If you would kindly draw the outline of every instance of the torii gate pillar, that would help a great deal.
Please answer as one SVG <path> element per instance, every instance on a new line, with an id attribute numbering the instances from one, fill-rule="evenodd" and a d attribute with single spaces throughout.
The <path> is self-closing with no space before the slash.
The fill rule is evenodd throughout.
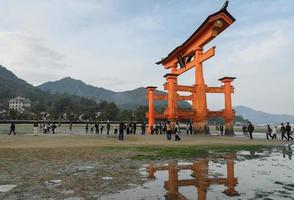
<path id="1" fill-rule="evenodd" d="M 149 86 L 145 89 L 147 89 L 148 95 L 149 108 L 148 115 L 148 133 L 151 134 L 151 130 L 155 123 L 155 118 L 154 101 L 154 94 L 157 87 Z"/>
<path id="2" fill-rule="evenodd" d="M 232 83 L 235 78 L 236 77 L 226 77 L 219 79 L 224 85 L 223 84 L 224 92 L 225 107 L 224 111 L 225 127 L 225 135 L 233 135 L 234 133 L 233 125 L 234 121 L 234 113 L 232 107 L 232 102 L 231 95 L 233 92 L 233 88 L 231 85 L 231 81 Z"/>
<path id="3" fill-rule="evenodd" d="M 168 106 L 167 115 L 169 120 L 172 121 L 176 120 L 177 116 L 177 92 L 176 88 L 177 84 L 177 75 L 175 74 L 170 73 L 163 76 L 166 78 L 168 87 Z"/>
<path id="4" fill-rule="evenodd" d="M 201 134 L 206 133 L 208 132 L 207 127 L 207 121 L 208 117 L 207 106 L 206 91 L 206 87 L 203 72 L 203 68 L 202 63 L 199 59 L 202 54 L 202 48 L 198 48 L 197 50 L 196 48 L 196 58 L 195 79 L 195 83 L 194 88 L 195 86 L 195 92 L 193 95 L 193 108 L 195 115 L 194 113 L 193 123 L 194 131 L 197 135 L 199 133 Z"/>

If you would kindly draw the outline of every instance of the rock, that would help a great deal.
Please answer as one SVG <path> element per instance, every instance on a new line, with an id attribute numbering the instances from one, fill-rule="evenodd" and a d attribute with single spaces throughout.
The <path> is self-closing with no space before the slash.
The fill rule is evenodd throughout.
<path id="1" fill-rule="evenodd" d="M 112 180 L 112 177 L 102 177 L 103 180 Z"/>
<path id="2" fill-rule="evenodd" d="M 78 197 L 70 197 L 68 198 L 63 199 L 65 200 L 82 200 L 82 198 Z"/>
<path id="3" fill-rule="evenodd" d="M 61 180 L 50 180 L 45 183 L 49 184 L 53 184 L 51 185 L 59 184 L 63 181 Z"/>
<path id="4" fill-rule="evenodd" d="M 0 192 L 7 192 L 12 189 L 18 186 L 14 185 L 0 185 Z"/>

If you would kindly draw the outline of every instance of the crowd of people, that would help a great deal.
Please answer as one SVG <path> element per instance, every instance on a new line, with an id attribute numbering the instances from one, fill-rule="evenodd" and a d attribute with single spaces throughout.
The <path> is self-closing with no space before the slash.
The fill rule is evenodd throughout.
<path id="1" fill-rule="evenodd" d="M 289 122 L 287 122 L 285 127 L 284 123 L 281 123 L 279 130 L 279 131 L 281 134 L 281 140 L 293 141 L 293 137 L 290 135 L 293 133 L 292 128 Z M 268 123 L 266 126 L 266 138 L 267 140 L 272 139 L 277 139 L 278 126 L 273 126 L 273 129 Z M 253 138 L 253 133 L 255 128 L 251 122 L 249 121 L 247 126 L 248 127 L 244 126 L 242 128 L 244 134 L 248 133 L 249 138 L 252 140 Z"/>
<path id="2" fill-rule="evenodd" d="M 185 127 L 180 127 L 180 123 L 176 122 L 166 121 L 168 122 L 160 122 L 155 124 L 154 126 L 150 127 L 150 133 L 157 135 L 166 135 L 167 140 L 172 140 L 173 134 L 176 142 L 181 140 L 181 132 L 184 130 L 188 136 L 193 134 L 193 128 L 191 123 L 187 123 Z M 137 128 L 140 127 L 141 133 L 142 135 L 146 134 L 146 123 L 144 122 L 139 124 L 139 125 L 135 122 L 129 122 L 127 123 L 121 122 L 113 127 L 113 134 L 119 134 L 119 140 L 124 140 L 124 134 L 130 135 L 138 133 Z M 265 132 L 267 140 L 272 139 L 278 139 L 277 134 L 280 131 L 282 140 L 293 141 L 292 132 L 292 127 L 288 121 L 285 126 L 284 123 L 281 123 L 280 127 L 276 126 L 271 127 L 268 123 L 266 126 L 266 132 Z M 98 122 L 90 124 L 88 122 L 85 126 L 85 134 L 104 134 L 104 129 L 107 136 L 110 134 L 111 124 L 108 120 L 106 123 L 98 123 Z M 33 135 L 38 135 L 39 133 L 48 134 L 55 134 L 57 127 L 53 121 L 52 123 L 46 122 L 41 122 L 35 121 L 33 124 Z M 253 137 L 253 133 L 255 129 L 254 125 L 249 121 L 247 125 L 243 125 L 242 129 L 244 134 L 248 136 L 252 141 Z M 223 136 L 225 128 L 222 124 L 220 125 L 216 125 L 215 129 L 218 134 Z M 16 126 L 13 121 L 10 126 L 10 130 L 8 134 L 9 135 L 13 134 L 16 135 Z M 72 123 L 69 123 L 69 130 L 72 131 Z M 207 126 L 207 131 L 209 134 L 209 129 Z M 58 128 L 62 125 L 59 123 Z"/>

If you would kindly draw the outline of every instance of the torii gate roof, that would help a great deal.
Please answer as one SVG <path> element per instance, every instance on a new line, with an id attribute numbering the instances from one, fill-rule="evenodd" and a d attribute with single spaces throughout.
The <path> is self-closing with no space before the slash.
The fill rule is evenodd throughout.
<path id="1" fill-rule="evenodd" d="M 224 8 L 208 16 L 205 20 L 191 36 L 181 45 L 177 47 L 172 51 L 168 54 L 169 55 L 156 63 L 157 64 L 163 64 L 163 65 L 174 59 L 176 59 L 177 56 L 186 53 L 190 53 L 186 51 L 196 42 L 200 39 L 200 38 L 205 32 L 206 31 L 213 28 L 214 27 L 217 20 L 222 19 L 223 23 L 222 27 L 217 29 L 217 35 L 219 34 L 235 21 L 235 18 L 228 12 L 226 8 Z M 214 38 L 216 35 L 207 40 L 198 47 L 202 47 L 201 48 Z"/>

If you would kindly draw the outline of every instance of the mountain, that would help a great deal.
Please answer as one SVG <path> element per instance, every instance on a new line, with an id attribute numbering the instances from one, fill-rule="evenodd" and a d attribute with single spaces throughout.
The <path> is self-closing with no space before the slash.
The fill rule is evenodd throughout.
<path id="1" fill-rule="evenodd" d="M 36 88 L 25 81 L 21 79 L 20 79 L 10 71 L 8 70 L 4 67 L 0 65 L 0 101 L 1 103 L 5 102 L 6 105 L 8 100 L 8 99 L 13 98 L 17 96 L 24 96 L 34 101 L 38 99 L 41 95 L 41 98 L 45 93 L 42 91 Z"/>
<path id="2" fill-rule="evenodd" d="M 266 123 L 275 124 L 279 124 L 282 122 L 293 122 L 294 120 L 294 116 L 290 115 L 282 114 L 272 114 L 261 111 L 258 111 L 245 106 L 237 106 L 233 108 L 236 110 L 237 115 L 240 115 L 256 124 L 268 124 Z"/>
<path id="3" fill-rule="evenodd" d="M 44 91 L 48 91 L 52 93 L 66 93 L 83 97 L 91 98 L 97 101 L 102 101 L 113 102 L 121 108 L 128 109 L 134 109 L 142 105 L 148 106 L 148 102 L 146 98 L 147 91 L 144 87 L 137 88 L 133 90 L 121 92 L 116 92 L 99 87 L 95 87 L 87 84 L 79 80 L 74 79 L 69 77 L 67 77 L 60 80 L 47 82 L 37 87 Z M 162 107 L 166 107 L 166 102 L 162 101 L 156 101 L 155 106 Z M 183 100 L 180 104 L 180 107 L 188 108 L 192 106 L 188 103 Z M 159 91 L 156 92 L 162 94 L 165 92 Z"/>

